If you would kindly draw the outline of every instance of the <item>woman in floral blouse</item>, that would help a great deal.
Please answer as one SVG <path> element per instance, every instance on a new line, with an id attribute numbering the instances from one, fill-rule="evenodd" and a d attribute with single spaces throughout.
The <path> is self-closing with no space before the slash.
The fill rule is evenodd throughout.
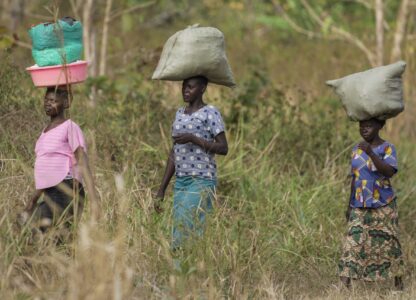
<path id="1" fill-rule="evenodd" d="M 398 219 L 396 197 L 390 181 L 391 177 L 398 171 L 397 156 L 394 145 L 380 138 L 379 133 L 386 121 L 372 119 L 365 121 L 361 121 L 359 126 L 360 134 L 364 140 L 353 148 L 351 166 L 352 170 L 351 194 L 347 212 L 348 232 L 343 245 L 343 253 L 339 263 L 339 274 L 343 283 L 350 287 L 351 279 L 360 279 L 366 281 L 376 281 L 394 278 L 396 288 L 403 289 L 403 284 L 401 278 L 403 271 L 402 251 L 398 236 Z"/>

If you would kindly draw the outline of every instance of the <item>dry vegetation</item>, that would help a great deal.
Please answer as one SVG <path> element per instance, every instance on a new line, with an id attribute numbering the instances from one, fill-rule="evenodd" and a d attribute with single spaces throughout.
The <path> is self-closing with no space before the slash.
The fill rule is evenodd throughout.
<path id="1" fill-rule="evenodd" d="M 140 37 L 127 32 L 109 48 L 109 76 L 92 79 L 86 85 L 75 87 L 75 100 L 68 115 L 84 129 L 89 147 L 89 154 L 102 203 L 103 217 L 98 223 L 92 223 L 87 210 L 78 226 L 71 229 L 64 242 L 56 242 L 63 231 L 59 228 L 43 236 L 31 234 L 29 228 L 18 228 L 16 218 L 33 188 L 34 144 L 46 121 L 42 108 L 43 91 L 35 90 L 22 68 L 31 64 L 30 52 L 22 49 L 3 51 L 0 56 L 0 299 L 184 299 L 416 299 L 414 216 L 416 212 L 414 178 L 416 167 L 414 106 L 412 84 L 416 68 L 411 44 L 406 45 L 405 57 L 408 63 L 406 74 L 407 111 L 391 122 L 383 136 L 397 145 L 400 162 L 400 171 L 393 183 L 397 190 L 403 245 L 406 263 L 405 292 L 394 295 L 391 282 L 381 285 L 356 283 L 352 291 L 341 290 L 336 275 L 341 240 L 345 230 L 344 212 L 348 195 L 349 151 L 358 138 L 357 125 L 347 120 L 339 102 L 323 84 L 325 80 L 368 67 L 366 59 L 349 44 L 310 40 L 294 35 L 282 35 L 265 26 L 239 27 L 222 11 L 191 11 L 193 19 L 178 19 L 172 25 L 140 30 Z M 153 82 L 148 79 L 156 63 L 157 49 L 172 32 L 188 23 L 209 24 L 208 20 L 224 30 L 227 37 L 227 47 L 239 86 L 234 90 L 210 86 L 206 101 L 217 105 L 224 114 L 230 146 L 229 156 L 219 159 L 219 196 L 204 239 L 185 249 L 177 257 L 182 261 L 181 270 L 175 270 L 169 248 L 171 196 L 166 199 L 164 214 L 158 215 L 152 210 L 151 194 L 158 186 L 170 144 L 170 125 L 177 107 L 182 105 L 179 83 Z M 118 52 L 117 43 L 127 43 L 123 53 Z M 118 27 L 110 28 L 110 35 L 116 36 Z M 94 102 L 89 98 L 95 89 Z"/>

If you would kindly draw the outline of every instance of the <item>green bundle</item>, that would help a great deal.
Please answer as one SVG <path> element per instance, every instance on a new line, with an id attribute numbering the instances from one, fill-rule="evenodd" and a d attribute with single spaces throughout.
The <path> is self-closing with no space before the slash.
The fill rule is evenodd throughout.
<path id="1" fill-rule="evenodd" d="M 32 55 L 36 64 L 40 67 L 67 64 L 74 62 L 81 59 L 83 50 L 82 37 L 82 23 L 67 17 L 60 20 L 56 23 L 43 23 L 33 27 L 29 30 L 29 34 L 32 40 Z"/>

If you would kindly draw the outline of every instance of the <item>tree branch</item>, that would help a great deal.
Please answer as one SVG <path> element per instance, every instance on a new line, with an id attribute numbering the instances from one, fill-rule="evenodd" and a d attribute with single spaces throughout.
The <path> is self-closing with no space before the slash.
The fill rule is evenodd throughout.
<path id="1" fill-rule="evenodd" d="M 354 2 L 362 5 L 368 9 L 372 10 L 374 8 L 371 2 L 364 0 L 342 0 L 345 2 Z"/>
<path id="2" fill-rule="evenodd" d="M 383 65 L 384 61 L 384 30 L 383 26 L 384 20 L 384 7 L 383 0 L 375 0 L 376 6 L 375 6 L 376 28 L 376 62 L 378 66 L 379 66 Z"/>
<path id="3" fill-rule="evenodd" d="M 306 29 L 297 24 L 287 13 L 283 8 L 279 2 L 278 0 L 273 0 L 273 4 L 276 11 L 276 12 L 282 16 L 292 29 L 301 34 L 307 35 L 308 37 L 313 38 L 323 38 L 323 35 L 319 33 Z"/>
<path id="4" fill-rule="evenodd" d="M 408 18 L 409 5 L 410 1 L 408 0 L 402 0 L 397 16 L 396 21 L 396 30 L 395 28 L 393 47 L 391 55 L 390 62 L 394 62 L 401 58 L 402 53 L 401 48 L 402 42 L 405 36 L 405 32 Z"/>
<path id="5" fill-rule="evenodd" d="M 105 75 L 106 69 L 107 54 L 108 36 L 108 29 L 110 20 L 110 16 L 112 4 L 112 0 L 107 0 L 106 5 L 104 21 L 103 26 L 103 32 L 102 36 L 100 54 L 99 75 L 101 76 Z"/>
<path id="6" fill-rule="evenodd" d="M 377 64 L 374 53 L 365 45 L 363 41 L 349 32 L 339 27 L 332 25 L 329 27 L 330 35 L 325 37 L 321 34 L 316 33 L 300 27 L 291 19 L 285 11 L 280 4 L 278 0 L 274 0 L 273 2 L 275 6 L 278 11 L 285 19 L 292 28 L 296 31 L 300 33 L 306 34 L 311 37 L 315 37 L 331 39 L 336 39 L 346 41 L 351 43 L 363 52 L 366 56 L 371 65 L 374 66 Z M 325 22 L 311 6 L 307 0 L 301 0 L 301 2 L 312 19 L 323 29 L 325 25 Z M 290 20 L 291 22 L 287 21 Z"/>
<path id="7" fill-rule="evenodd" d="M 149 7 L 157 3 L 159 1 L 157 0 L 153 0 L 155 1 L 150 1 L 145 3 L 139 4 L 127 9 L 117 12 L 116 12 L 109 17 L 109 22 L 110 22 L 119 17 L 125 14 L 131 13 L 131 12 Z"/>
<path id="8" fill-rule="evenodd" d="M 8 35 L 3 35 L 3 39 L 4 38 L 8 40 L 13 44 L 11 45 L 16 45 L 21 47 L 27 49 L 31 50 L 32 49 L 32 45 L 28 43 L 20 41 L 17 36 L 17 35 L 10 36 Z"/>
<path id="9" fill-rule="evenodd" d="M 78 12 L 79 10 L 79 6 L 78 8 L 79 3 L 75 3 L 74 0 L 69 0 L 70 2 L 71 8 L 74 14 L 75 19 L 80 20 L 80 16 Z"/>

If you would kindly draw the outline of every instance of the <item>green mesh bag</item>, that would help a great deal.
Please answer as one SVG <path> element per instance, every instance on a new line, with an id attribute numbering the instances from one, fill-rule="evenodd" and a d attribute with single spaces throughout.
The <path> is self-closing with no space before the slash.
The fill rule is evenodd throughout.
<path id="1" fill-rule="evenodd" d="M 58 65 L 66 63 L 71 63 L 81 59 L 83 50 L 82 39 L 82 26 L 80 22 L 67 18 L 60 20 L 56 23 L 43 23 L 33 27 L 29 30 L 29 34 L 32 40 L 32 55 L 37 65 L 41 67 L 48 66 Z"/>

